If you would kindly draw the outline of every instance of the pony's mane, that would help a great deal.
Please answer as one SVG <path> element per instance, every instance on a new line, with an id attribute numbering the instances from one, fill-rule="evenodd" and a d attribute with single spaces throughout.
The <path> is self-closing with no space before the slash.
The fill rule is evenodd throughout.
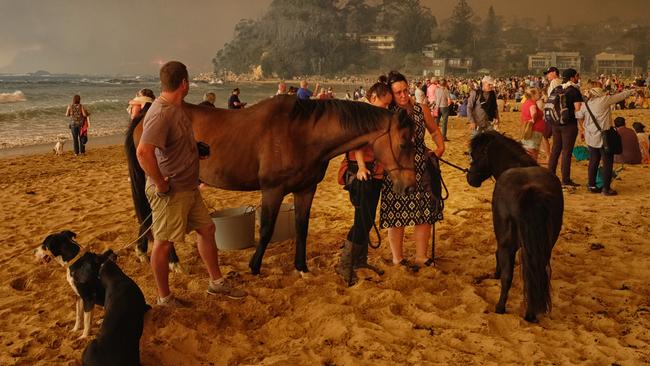
<path id="1" fill-rule="evenodd" d="M 336 114 L 341 127 L 345 130 L 363 134 L 375 131 L 380 128 L 381 121 L 385 118 L 390 118 L 394 112 L 388 110 L 373 106 L 367 103 L 341 100 L 301 100 L 296 98 L 292 109 L 289 115 L 290 120 L 295 121 L 306 122 L 313 117 L 315 125 L 326 113 L 332 113 Z M 400 126 L 403 126 L 402 115 L 400 115 Z"/>
<path id="2" fill-rule="evenodd" d="M 486 131 L 488 132 L 480 133 L 471 140 L 470 147 L 472 151 L 479 149 L 481 146 L 494 143 L 499 145 L 499 149 L 518 158 L 518 159 L 522 164 L 522 166 L 531 166 L 538 165 L 536 161 L 530 156 L 519 142 L 500 133 L 495 131 Z"/>

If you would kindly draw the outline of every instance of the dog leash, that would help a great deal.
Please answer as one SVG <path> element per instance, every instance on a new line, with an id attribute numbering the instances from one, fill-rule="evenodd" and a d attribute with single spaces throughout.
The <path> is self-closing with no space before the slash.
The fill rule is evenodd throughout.
<path id="1" fill-rule="evenodd" d="M 130 248 L 135 244 L 142 238 L 150 231 L 154 224 L 160 217 L 160 216 L 153 220 L 152 221 L 152 222 L 147 229 L 143 231 L 141 235 L 140 235 L 134 240 L 114 253 L 117 255 Z M 164 211 L 169 203 L 170 199 L 171 198 L 167 195 L 163 195 L 165 196 L 158 196 L 161 198 L 166 197 L 165 203 L 161 209 L 161 211 Z M 150 213 L 142 222 L 147 222 L 145 221 L 151 217 L 152 217 L 153 211 L 153 209 Z"/>

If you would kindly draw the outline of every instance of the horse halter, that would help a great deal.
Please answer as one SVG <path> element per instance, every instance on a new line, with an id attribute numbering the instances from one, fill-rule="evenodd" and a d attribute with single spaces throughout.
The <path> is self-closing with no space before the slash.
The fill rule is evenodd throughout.
<path id="1" fill-rule="evenodd" d="M 383 132 L 370 142 L 370 146 L 374 151 L 374 145 L 377 140 L 383 136 L 387 134 L 388 135 L 389 143 L 391 154 L 395 163 L 397 167 L 389 169 L 385 168 L 384 170 L 388 173 L 393 171 L 410 170 L 415 172 L 415 168 L 411 168 L 405 167 L 401 165 L 394 151 L 392 144 L 392 137 L 390 133 L 391 128 L 392 124 L 392 118 L 389 120 L 389 124 L 387 130 Z"/>

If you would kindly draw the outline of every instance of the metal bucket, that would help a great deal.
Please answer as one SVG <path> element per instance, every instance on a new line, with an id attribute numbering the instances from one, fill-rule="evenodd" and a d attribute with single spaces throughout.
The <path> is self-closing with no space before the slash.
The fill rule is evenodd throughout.
<path id="1" fill-rule="evenodd" d="M 255 245 L 255 208 L 251 206 L 244 206 L 240 207 L 225 209 L 213 212 L 211 216 L 216 228 L 215 234 L 215 238 L 218 249 L 223 250 L 236 250 L 248 248 Z"/>
<path id="2" fill-rule="evenodd" d="M 295 206 L 290 203 L 282 203 L 278 213 L 272 237 L 270 241 L 272 243 L 286 240 L 295 239 L 296 234 L 295 231 Z M 261 226 L 261 207 L 256 208 L 256 217 Z"/>

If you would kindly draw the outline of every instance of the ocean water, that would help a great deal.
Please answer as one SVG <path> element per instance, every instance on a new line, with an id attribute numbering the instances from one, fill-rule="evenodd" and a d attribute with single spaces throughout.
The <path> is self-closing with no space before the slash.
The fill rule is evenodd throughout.
<path id="1" fill-rule="evenodd" d="M 154 79 L 123 79 L 92 77 L 62 77 L 10 76 L 0 75 L 0 149 L 53 142 L 60 137 L 72 139 L 68 127 L 69 119 L 65 115 L 67 105 L 71 103 L 73 95 L 77 94 L 81 95 L 81 102 L 91 113 L 90 137 L 122 134 L 128 126 L 129 118 L 127 111 L 128 102 L 140 88 L 151 88 L 157 96 L 160 92 L 159 83 Z M 274 83 L 246 83 L 215 85 L 203 83 L 192 83 L 186 101 L 199 104 L 204 93 L 211 91 L 217 95 L 216 106 L 225 108 L 232 89 L 238 86 L 241 90 L 240 99 L 250 105 L 275 94 L 277 87 Z"/>

